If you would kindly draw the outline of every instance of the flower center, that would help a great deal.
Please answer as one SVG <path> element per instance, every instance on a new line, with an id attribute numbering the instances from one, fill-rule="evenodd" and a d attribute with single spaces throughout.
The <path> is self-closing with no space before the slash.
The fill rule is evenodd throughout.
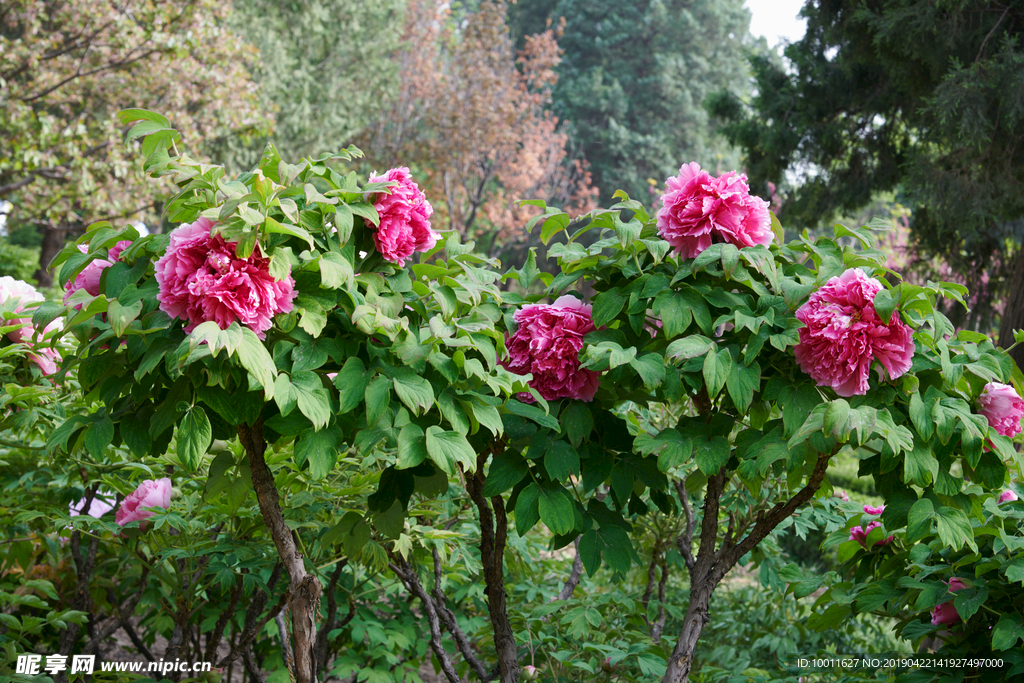
<path id="1" fill-rule="evenodd" d="M 231 259 L 226 254 L 214 252 L 211 252 L 208 256 L 206 260 L 207 265 L 220 273 L 224 273 L 230 269 Z"/>
<path id="2" fill-rule="evenodd" d="M 851 316 L 851 325 L 861 321 L 861 311 L 858 309 L 853 312 Z"/>

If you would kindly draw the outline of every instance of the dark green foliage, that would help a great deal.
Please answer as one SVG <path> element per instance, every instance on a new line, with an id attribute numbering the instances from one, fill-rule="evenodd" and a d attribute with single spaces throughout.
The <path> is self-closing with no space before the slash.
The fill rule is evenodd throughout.
<path id="1" fill-rule="evenodd" d="M 752 58 L 758 93 L 747 107 L 731 94 L 716 95 L 711 112 L 732 122 L 723 129 L 727 137 L 744 150 L 753 190 L 764 193 L 769 182 L 782 185 L 788 168 L 805 173 L 782 210 L 783 222 L 813 227 L 838 212 L 849 212 L 867 204 L 876 193 L 902 187 L 914 209 L 912 232 L 926 252 L 941 254 L 957 272 L 976 278 L 988 268 L 994 285 L 1008 292 L 1023 287 L 1024 268 L 1012 283 L 999 283 L 1008 247 L 1024 237 L 1024 53 L 1018 37 L 1024 28 L 1024 4 L 971 1 L 940 3 L 912 0 L 822 0 L 806 3 L 807 35 L 785 49 L 789 67 L 757 55 Z"/>
<path id="2" fill-rule="evenodd" d="M 572 124 L 575 140 L 590 163 L 603 202 L 608 202 L 617 188 L 635 197 L 647 198 L 650 178 L 660 184 L 683 163 L 695 160 L 714 172 L 721 163 L 726 171 L 734 160 L 727 146 L 716 135 L 702 103 L 709 94 L 724 89 L 735 94 L 743 93 L 747 74 L 743 46 L 748 33 L 749 14 L 739 0 L 721 2 L 672 0 L 668 2 L 620 2 L 613 0 L 530 0 L 509 6 L 512 30 L 524 36 L 544 29 L 546 19 L 567 21 L 558 43 L 564 51 L 551 107 L 556 115 Z"/>

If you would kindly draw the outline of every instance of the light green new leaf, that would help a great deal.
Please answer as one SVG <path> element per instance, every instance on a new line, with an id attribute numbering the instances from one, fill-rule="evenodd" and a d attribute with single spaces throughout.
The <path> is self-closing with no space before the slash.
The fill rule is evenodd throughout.
<path id="1" fill-rule="evenodd" d="M 428 428 L 426 434 L 426 444 L 429 458 L 449 475 L 454 475 L 456 471 L 456 464 L 461 463 L 467 472 L 475 471 L 476 461 L 476 454 L 472 447 L 463 435 L 454 431 L 445 431 L 435 425 Z"/>
<path id="2" fill-rule="evenodd" d="M 242 337 L 236 351 L 237 356 L 241 364 L 256 381 L 263 387 L 266 400 L 272 400 L 276 375 L 276 367 L 272 357 L 255 333 L 249 327 L 242 327 Z"/>
<path id="3" fill-rule="evenodd" d="M 398 373 L 393 377 L 395 391 L 398 397 L 414 415 L 420 415 L 425 413 L 432 407 L 434 400 L 433 389 L 428 381 L 411 370 L 407 370 Z"/>
<path id="4" fill-rule="evenodd" d="M 329 289 L 337 289 L 351 285 L 354 279 L 354 270 L 352 264 L 341 254 L 334 252 L 328 252 L 321 255 L 319 264 L 322 286 Z"/>

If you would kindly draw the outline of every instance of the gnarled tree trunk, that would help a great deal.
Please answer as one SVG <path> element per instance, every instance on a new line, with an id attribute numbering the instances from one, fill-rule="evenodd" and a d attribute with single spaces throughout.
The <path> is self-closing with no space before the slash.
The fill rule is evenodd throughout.
<path id="1" fill-rule="evenodd" d="M 306 573 L 302 555 L 298 551 L 290 530 L 286 525 L 279 503 L 279 496 L 273 476 L 264 458 L 266 443 L 263 436 L 263 426 L 261 418 L 253 425 L 239 425 L 238 430 L 240 441 L 246 451 L 251 469 L 253 485 L 263 518 L 290 579 L 290 596 L 288 607 L 292 619 L 295 683 L 317 683 L 316 644 L 317 640 L 316 619 L 322 586 L 316 576 Z"/>
<path id="2" fill-rule="evenodd" d="M 1006 349 L 1014 344 L 1013 330 L 1018 329 L 1024 329 L 1024 243 L 1017 250 L 1010 283 L 1008 290 L 1008 296 L 1000 327 L 999 346 Z M 1018 367 L 1024 368 L 1024 343 L 1010 352 Z"/>

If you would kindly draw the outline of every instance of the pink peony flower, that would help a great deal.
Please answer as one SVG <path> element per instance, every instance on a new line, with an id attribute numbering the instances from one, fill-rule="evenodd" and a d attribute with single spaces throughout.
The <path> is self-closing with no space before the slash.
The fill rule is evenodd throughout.
<path id="1" fill-rule="evenodd" d="M 219 235 L 211 237 L 210 230 L 214 223 L 207 218 L 200 218 L 191 224 L 183 224 L 172 232 L 166 253 L 156 262 L 156 277 L 159 288 L 158 299 L 161 309 L 169 315 L 186 321 L 185 331 L 190 332 L 199 324 L 212 320 L 225 330 L 234 320 L 249 327 L 262 338 L 271 326 L 274 314 L 291 312 L 295 296 L 294 281 L 290 276 L 278 282 L 269 274 L 269 260 L 261 255 L 258 248 L 245 260 L 235 254 L 235 243 L 228 243 Z"/>
<path id="2" fill-rule="evenodd" d="M 998 503 L 1013 502 L 1018 501 L 1018 495 L 1012 490 L 1006 490 L 999 496 Z"/>
<path id="3" fill-rule="evenodd" d="M 835 496 L 841 498 L 842 502 L 847 502 L 850 500 L 848 495 L 845 491 L 839 490 L 835 495 Z"/>
<path id="4" fill-rule="evenodd" d="M 53 375 L 57 370 L 57 363 L 62 360 L 60 354 L 56 349 L 47 347 L 35 348 L 42 343 L 44 338 L 62 326 L 59 320 L 51 321 L 41 332 L 32 326 L 30 315 L 3 320 L 1 324 L 5 326 L 24 325 L 24 327 L 8 332 L 7 337 L 11 342 L 24 344 L 30 348 L 28 359 L 39 367 L 43 375 Z M 22 311 L 26 304 L 45 301 L 45 297 L 36 290 L 32 285 L 8 276 L 2 276 L 0 280 L 0 306 L 11 300 L 15 301 L 13 312 L 17 313 Z"/>
<path id="5" fill-rule="evenodd" d="M 954 605 L 954 601 L 948 601 L 933 608 L 931 612 L 932 616 L 931 623 L 936 626 L 941 625 L 953 625 L 959 623 L 961 619 Z M 953 577 L 948 582 L 949 591 L 953 592 L 968 587 L 959 577 Z"/>
<path id="6" fill-rule="evenodd" d="M 151 517 L 154 513 L 145 509 L 154 507 L 169 508 L 172 484 L 170 478 L 165 477 L 158 480 L 144 480 L 137 489 L 123 500 L 115 516 L 115 522 L 122 526 L 134 521 L 140 522 Z"/>
<path id="7" fill-rule="evenodd" d="M 686 258 L 693 258 L 716 242 L 730 243 L 740 248 L 757 245 L 769 245 L 773 239 L 767 203 L 759 197 L 750 195 L 746 175 L 728 172 L 717 178 L 702 170 L 696 162 L 682 165 L 678 176 L 668 178 L 666 182 L 667 191 L 662 197 L 662 208 L 657 211 L 658 233 Z"/>
<path id="8" fill-rule="evenodd" d="M 1011 438 L 1022 431 L 1021 421 L 1024 416 L 1024 402 L 1011 385 L 989 382 L 984 387 L 978 402 L 981 414 L 985 416 L 991 426 L 1000 434 Z"/>
<path id="9" fill-rule="evenodd" d="M 591 319 L 591 307 L 570 295 L 564 295 L 551 304 L 527 304 L 513 315 L 519 326 L 515 334 L 506 338 L 506 347 L 510 359 L 501 361 L 502 365 L 512 373 L 522 375 L 530 373 L 534 376 L 529 384 L 546 400 L 569 398 L 591 401 L 598 389 L 600 372 L 580 368 L 578 355 L 583 343 L 583 336 L 595 329 Z M 520 394 L 520 399 L 530 403 L 535 400 L 528 394 Z"/>
<path id="10" fill-rule="evenodd" d="M 534 680 L 537 676 L 537 670 L 535 666 L 531 665 L 526 665 L 522 668 L 524 669 L 525 677 L 529 680 Z"/>
<path id="11" fill-rule="evenodd" d="M 413 253 L 428 251 L 434 247 L 440 235 L 432 230 L 429 219 L 433 212 L 432 206 L 412 179 L 408 167 L 392 168 L 382 176 L 371 174 L 369 182 L 386 181 L 399 183 L 389 188 L 390 194 L 381 192 L 375 196 L 374 206 L 380 217 L 379 227 L 374 231 L 373 237 L 376 248 L 388 261 L 403 266 Z"/>
<path id="12" fill-rule="evenodd" d="M 99 296 L 100 279 L 104 270 L 113 265 L 114 261 L 118 260 L 120 253 L 126 248 L 131 245 L 131 241 L 123 240 L 118 242 L 108 250 L 109 260 L 103 259 L 97 259 L 92 261 L 80 272 L 69 286 L 63 300 L 65 304 L 76 291 L 83 289 L 93 296 Z M 88 253 L 88 246 L 79 244 L 78 249 L 83 253 Z M 74 307 L 80 311 L 81 303 Z"/>
<path id="13" fill-rule="evenodd" d="M 871 515 L 880 515 L 884 511 L 885 507 L 884 505 L 876 507 L 868 505 L 864 505 L 863 508 L 864 512 Z"/>
<path id="14" fill-rule="evenodd" d="M 855 268 L 846 271 L 840 276 L 831 278 L 825 285 L 811 295 L 808 302 L 797 310 L 796 317 L 806 326 L 799 330 L 800 341 L 794 348 L 795 357 L 801 368 L 821 386 L 831 386 L 839 396 L 865 395 L 868 388 L 868 373 L 873 360 L 877 360 L 893 380 L 910 369 L 915 349 L 910 328 L 894 313 L 888 324 L 880 320 L 873 306 L 874 297 L 882 288 L 882 284 Z"/>
<path id="15" fill-rule="evenodd" d="M 866 528 L 860 526 L 856 526 L 851 529 L 850 535 L 848 540 L 852 540 L 856 541 L 866 548 L 866 541 L 867 537 L 873 529 L 881 526 L 881 523 L 877 521 L 871 521 Z M 873 546 L 886 545 L 891 543 L 894 537 L 891 535 L 883 540 L 875 542 Z"/>

